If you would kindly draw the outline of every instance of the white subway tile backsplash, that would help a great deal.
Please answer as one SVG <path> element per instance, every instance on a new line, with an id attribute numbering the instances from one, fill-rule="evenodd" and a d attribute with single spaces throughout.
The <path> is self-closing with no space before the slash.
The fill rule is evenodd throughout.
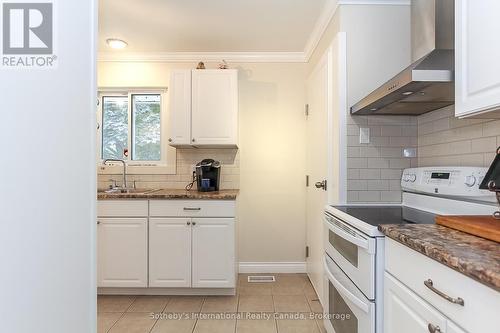
<path id="1" fill-rule="evenodd" d="M 221 174 L 221 189 L 238 189 L 240 180 L 239 177 L 240 173 L 239 164 L 239 154 L 237 149 L 177 149 L 177 163 L 175 175 L 150 175 L 128 175 L 128 181 L 136 181 L 137 188 L 158 188 L 183 189 L 192 179 L 193 166 L 204 158 L 211 158 L 221 161 L 222 165 Z M 121 175 L 98 175 L 98 189 L 107 189 L 112 182 L 108 179 L 114 179 L 121 185 Z"/>
<path id="2" fill-rule="evenodd" d="M 382 126 L 381 129 L 381 136 L 391 137 L 392 136 L 402 136 L 402 126 L 398 125 L 399 126 Z"/>
<path id="3" fill-rule="evenodd" d="M 398 203 L 402 201 L 402 194 L 401 190 L 396 190 L 398 191 L 381 191 L 380 194 L 380 200 L 381 202 L 394 203 Z"/>
<path id="4" fill-rule="evenodd" d="M 359 199 L 358 197 L 359 202 L 381 202 L 381 195 L 380 191 L 362 191 L 358 193 Z"/>
<path id="5" fill-rule="evenodd" d="M 348 180 L 347 184 L 349 190 L 355 190 L 360 191 L 367 190 L 367 188 L 368 186 L 366 181 L 364 180 Z"/>
<path id="6" fill-rule="evenodd" d="M 360 179 L 360 169 L 348 169 L 347 172 L 348 179 Z"/>
<path id="7" fill-rule="evenodd" d="M 381 153 L 381 148 L 377 147 L 370 146 L 366 146 L 364 147 L 360 147 L 359 150 L 360 153 L 360 157 L 365 157 L 369 158 L 372 157 L 380 157 Z"/>
<path id="8" fill-rule="evenodd" d="M 383 157 L 397 157 L 395 158 L 403 157 L 402 148 L 383 147 L 382 146 L 380 156 Z"/>
<path id="9" fill-rule="evenodd" d="M 474 119 L 459 119 L 454 116 L 454 108 L 452 106 L 425 114 L 418 117 L 418 166 L 489 166 L 491 160 L 495 155 L 496 148 L 500 145 L 500 120 Z"/>
<path id="10" fill-rule="evenodd" d="M 402 170 L 400 169 L 383 169 L 382 168 L 380 178 L 383 179 L 396 180 L 400 181 L 402 174 Z"/>
<path id="11" fill-rule="evenodd" d="M 403 168 L 410 167 L 412 162 L 416 164 L 417 159 L 409 159 L 403 158 L 403 148 L 417 147 L 418 125 L 417 117 L 405 116 L 379 116 L 353 117 L 349 116 L 348 122 L 349 126 L 349 135 L 347 139 L 348 151 L 348 202 L 401 202 L 401 187 L 395 187 L 394 183 L 400 180 Z M 369 144 L 359 144 L 359 132 L 359 127 L 369 127 L 371 136 Z"/>
<path id="12" fill-rule="evenodd" d="M 390 185 L 388 180 L 368 180 L 366 181 L 367 185 L 367 190 L 389 190 Z"/>
<path id="13" fill-rule="evenodd" d="M 495 151 L 497 147 L 497 138 L 495 137 L 485 137 L 487 138 L 473 139 L 471 142 L 471 152 L 474 153 L 483 153 L 488 152 Z"/>
<path id="14" fill-rule="evenodd" d="M 364 180 L 373 179 L 380 179 L 381 177 L 381 170 L 379 169 L 360 169 L 359 172 L 358 179 Z"/>
<path id="15" fill-rule="evenodd" d="M 359 169 L 368 167 L 368 163 L 367 158 L 348 158 L 347 160 L 347 164 L 348 168 L 357 168 Z"/>

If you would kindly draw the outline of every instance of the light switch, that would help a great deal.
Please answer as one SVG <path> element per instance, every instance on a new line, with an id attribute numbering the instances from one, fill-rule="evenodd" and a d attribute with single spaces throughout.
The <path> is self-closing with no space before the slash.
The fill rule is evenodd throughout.
<path id="1" fill-rule="evenodd" d="M 360 132 L 359 143 L 362 144 L 369 144 L 370 142 L 370 128 L 360 128 Z"/>

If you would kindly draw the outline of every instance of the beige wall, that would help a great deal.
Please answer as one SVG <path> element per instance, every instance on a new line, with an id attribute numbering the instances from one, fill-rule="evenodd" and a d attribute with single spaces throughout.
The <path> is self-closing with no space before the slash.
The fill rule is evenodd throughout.
<path id="1" fill-rule="evenodd" d="M 240 192 L 238 203 L 239 247 L 239 260 L 246 262 L 304 262 L 305 232 L 305 186 L 304 181 L 305 159 L 305 120 L 303 112 L 305 101 L 305 91 L 304 86 L 307 64 L 230 64 L 231 67 L 239 69 L 240 126 L 240 140 L 239 151 L 229 150 L 178 150 L 177 155 L 178 174 L 174 175 L 152 175 L 136 176 L 141 185 L 152 187 L 183 187 L 189 177 L 191 164 L 204 158 L 215 156 L 223 161 L 223 181 L 226 188 L 239 186 Z M 98 86 L 103 87 L 168 87 L 170 70 L 174 68 L 194 68 L 196 64 L 154 63 L 98 63 Z M 100 176 L 101 185 L 106 186 L 108 176 Z M 207 68 L 213 68 L 215 64 L 207 64 Z"/>
<path id="2" fill-rule="evenodd" d="M 418 166 L 480 166 L 489 167 L 495 156 L 496 149 L 500 144 L 500 120 L 472 119 L 459 119 L 454 117 L 454 106 L 445 108 L 422 115 L 418 117 Z"/>

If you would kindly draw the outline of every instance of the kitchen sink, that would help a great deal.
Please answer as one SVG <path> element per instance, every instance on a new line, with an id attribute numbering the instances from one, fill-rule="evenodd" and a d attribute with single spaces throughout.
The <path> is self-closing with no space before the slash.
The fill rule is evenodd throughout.
<path id="1" fill-rule="evenodd" d="M 114 189 L 102 190 L 98 191 L 98 193 L 115 194 L 148 194 L 160 191 L 162 189 L 132 189 L 134 188 L 129 189 L 113 188 Z"/>

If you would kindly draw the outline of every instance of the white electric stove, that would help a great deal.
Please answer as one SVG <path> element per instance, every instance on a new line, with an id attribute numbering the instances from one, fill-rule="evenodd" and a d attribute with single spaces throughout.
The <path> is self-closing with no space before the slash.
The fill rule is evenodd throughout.
<path id="1" fill-rule="evenodd" d="M 329 333 L 353 333 L 357 332 L 370 333 L 383 333 L 383 282 L 384 260 L 384 235 L 377 229 L 380 224 L 433 224 L 435 215 L 491 215 L 497 210 L 496 198 L 493 193 L 478 188 L 488 168 L 459 167 L 427 167 L 422 168 L 405 169 L 401 181 L 403 192 L 402 204 L 383 205 L 385 204 L 327 206 L 325 210 L 324 226 L 325 232 L 325 288 L 326 312 L 331 314 L 332 318 L 325 319 L 325 327 Z M 348 314 L 350 319 L 346 320 L 335 316 L 341 313 Z"/>

